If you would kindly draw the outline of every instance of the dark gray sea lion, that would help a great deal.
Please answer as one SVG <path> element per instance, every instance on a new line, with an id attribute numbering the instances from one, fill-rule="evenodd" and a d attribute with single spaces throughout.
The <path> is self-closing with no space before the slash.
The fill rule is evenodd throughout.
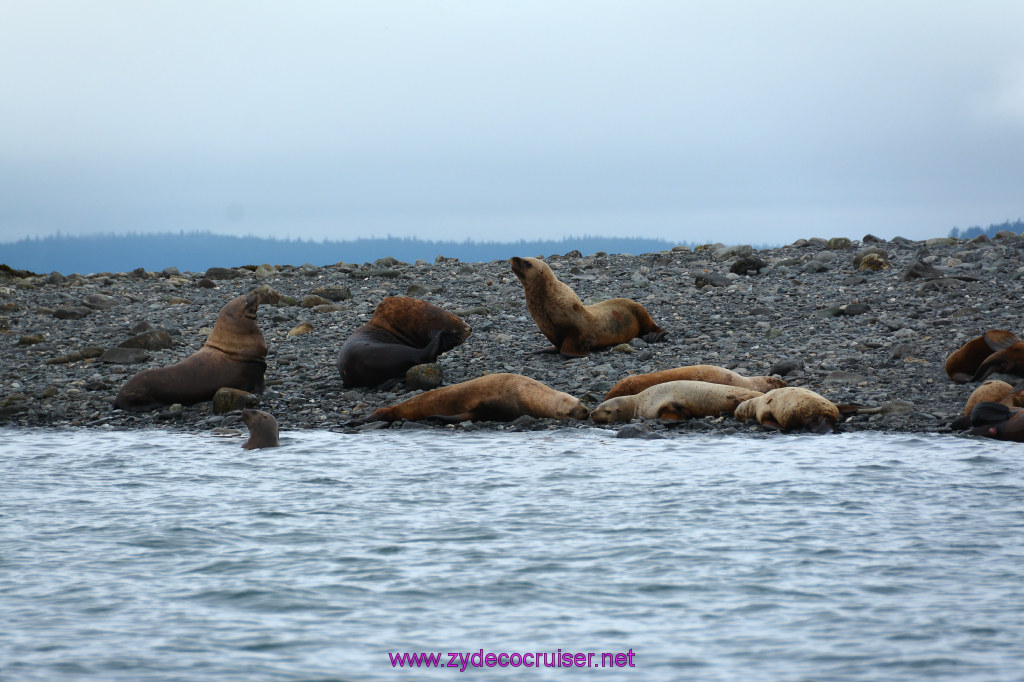
<path id="1" fill-rule="evenodd" d="M 231 300 L 221 310 L 210 335 L 201 349 L 183 360 L 170 366 L 145 370 L 132 376 L 119 391 L 115 400 L 116 407 L 126 410 L 147 410 L 176 403 L 188 405 L 212 399 L 218 388 L 227 387 L 258 393 L 264 389 L 267 347 L 264 337 L 257 323 L 259 295 L 251 293 Z"/>
<path id="2" fill-rule="evenodd" d="M 242 416 L 250 432 L 248 440 L 241 446 L 245 449 L 255 449 L 279 446 L 279 425 L 275 418 L 267 412 L 253 409 L 246 409 L 242 411 Z"/>
<path id="3" fill-rule="evenodd" d="M 554 349 L 566 357 L 588 356 L 591 351 L 626 342 L 638 337 L 650 342 L 660 341 L 668 333 L 655 323 L 644 307 L 631 299 L 617 298 L 586 306 L 569 286 L 558 280 L 548 265 L 540 259 L 513 257 L 510 261 L 511 269 L 523 285 L 527 307 L 543 335 L 554 345 Z"/>
<path id="4" fill-rule="evenodd" d="M 532 378 L 510 373 L 496 373 L 422 393 L 396 405 L 378 409 L 369 416 L 369 421 L 416 421 L 432 419 L 453 423 L 469 420 L 486 421 L 512 421 L 524 415 L 540 418 L 571 419 L 586 419 L 590 412 L 579 400 L 568 394 L 558 391 Z"/>
<path id="5" fill-rule="evenodd" d="M 457 316 L 429 302 L 407 297 L 390 297 L 382 300 L 375 310 L 371 320 L 354 331 L 342 347 L 337 362 L 344 387 L 375 387 L 389 381 L 403 378 L 407 370 L 416 365 L 434 362 L 439 355 L 461 344 L 471 332 L 470 326 Z"/>

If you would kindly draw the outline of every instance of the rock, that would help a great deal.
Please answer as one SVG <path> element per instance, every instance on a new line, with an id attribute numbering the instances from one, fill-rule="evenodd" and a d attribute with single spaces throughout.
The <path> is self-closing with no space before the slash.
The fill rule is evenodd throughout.
<path id="1" fill-rule="evenodd" d="M 945 237 L 940 237 L 938 238 L 930 238 L 925 241 L 925 246 L 931 248 L 931 247 L 947 245 L 954 245 L 958 243 L 956 239 Z"/>
<path id="2" fill-rule="evenodd" d="M 308 321 L 304 321 L 290 329 L 286 336 L 291 337 L 310 334 L 314 329 L 313 325 Z"/>
<path id="3" fill-rule="evenodd" d="M 848 316 L 864 314 L 870 310 L 870 306 L 866 303 L 852 303 L 841 306 L 842 314 Z"/>
<path id="4" fill-rule="evenodd" d="M 831 372 L 823 378 L 823 383 L 830 384 L 856 384 L 866 380 L 866 378 L 857 374 L 840 370 L 836 370 Z"/>
<path id="5" fill-rule="evenodd" d="M 68 320 L 80 320 L 93 312 L 93 309 L 83 306 L 58 306 L 53 311 L 52 315 L 54 318 Z"/>
<path id="6" fill-rule="evenodd" d="M 38 344 L 46 342 L 45 336 L 41 334 L 28 334 L 20 337 L 17 345 L 25 346 Z"/>
<path id="7" fill-rule="evenodd" d="M 852 275 L 843 279 L 841 283 L 844 286 L 856 286 L 867 283 L 867 279 L 865 277 L 856 275 Z"/>
<path id="8" fill-rule="evenodd" d="M 828 240 L 827 247 L 830 251 L 854 248 L 852 242 L 849 238 L 841 237 L 835 237 Z"/>
<path id="9" fill-rule="evenodd" d="M 197 285 L 198 287 L 211 289 L 216 287 L 215 283 L 212 279 L 204 277 L 205 278 L 200 279 Z"/>
<path id="10" fill-rule="evenodd" d="M 159 350 L 171 348 L 174 344 L 170 334 L 162 330 L 153 330 L 138 334 L 119 344 L 119 347 L 126 348 L 135 348 L 149 350 Z"/>
<path id="11" fill-rule="evenodd" d="M 942 272 L 933 266 L 918 260 L 908 267 L 904 273 L 902 279 L 908 281 L 919 278 L 937 278 L 942 276 Z"/>
<path id="12" fill-rule="evenodd" d="M 868 254 L 859 260 L 861 261 L 857 264 L 857 268 L 861 271 L 879 271 L 890 267 L 889 263 L 882 256 L 875 254 Z"/>
<path id="13" fill-rule="evenodd" d="M 893 400 L 876 407 L 870 408 L 859 408 L 856 414 L 872 414 L 895 415 L 909 414 L 914 412 L 918 409 L 912 402 L 901 400 Z"/>
<path id="14" fill-rule="evenodd" d="M 829 267 L 819 260 L 811 260 L 804 265 L 802 269 L 803 272 L 809 274 L 815 274 L 829 271 Z"/>
<path id="15" fill-rule="evenodd" d="M 643 424 L 629 424 L 619 429 L 616 433 L 616 438 L 653 439 L 665 439 L 664 435 L 654 431 L 649 427 Z"/>
<path id="16" fill-rule="evenodd" d="M 627 354 L 631 354 L 635 353 L 635 348 L 629 343 L 622 343 L 613 347 L 611 350 L 615 352 L 623 353 Z"/>
<path id="17" fill-rule="evenodd" d="M 725 276 L 713 273 L 703 273 L 695 275 L 695 284 L 698 289 L 706 287 L 726 287 L 732 285 L 732 280 Z"/>
<path id="18" fill-rule="evenodd" d="M 714 251 L 714 256 L 715 260 L 722 261 L 729 260 L 733 258 L 743 258 L 753 255 L 753 248 L 749 245 L 736 245 L 727 247 L 719 248 Z"/>
<path id="19" fill-rule="evenodd" d="M 173 266 L 165 268 L 160 273 L 166 278 L 176 277 L 181 274 L 178 268 Z"/>
<path id="20" fill-rule="evenodd" d="M 794 358 L 784 358 L 771 365 L 768 374 L 783 377 L 797 370 L 803 369 L 804 363 L 802 360 Z"/>
<path id="21" fill-rule="evenodd" d="M 83 300 L 83 305 L 95 310 L 107 310 L 115 307 L 118 305 L 118 301 L 112 297 L 101 294 L 88 294 Z"/>
<path id="22" fill-rule="evenodd" d="M 261 305 L 277 305 L 281 304 L 284 298 L 281 294 L 267 284 L 261 284 L 253 290 L 259 297 Z"/>
<path id="23" fill-rule="evenodd" d="M 119 346 L 107 349 L 99 359 L 103 362 L 117 364 L 136 364 L 147 361 L 151 358 L 145 350 L 137 348 L 124 348 Z"/>
<path id="24" fill-rule="evenodd" d="M 306 296 L 305 296 L 300 305 L 301 308 L 313 308 L 322 305 L 330 305 L 330 301 L 320 296 L 311 294 Z"/>
<path id="25" fill-rule="evenodd" d="M 205 274 L 205 278 L 209 280 L 225 280 L 234 279 L 242 276 L 242 274 L 239 270 L 231 268 L 215 267 L 210 267 Z M 199 286 L 203 286 L 201 281 Z"/>
<path id="26" fill-rule="evenodd" d="M 223 387 L 217 390 L 212 400 L 212 406 L 215 413 L 222 414 L 256 406 L 259 402 L 258 397 L 245 391 L 233 388 Z"/>
<path id="27" fill-rule="evenodd" d="M 880 243 L 885 241 L 871 234 L 867 234 L 861 240 L 863 243 L 867 244 Z"/>
<path id="28" fill-rule="evenodd" d="M 444 378 L 441 366 L 437 363 L 425 363 L 411 367 L 406 373 L 405 380 L 406 388 L 410 390 L 430 390 L 438 387 L 442 385 Z"/>
<path id="29" fill-rule="evenodd" d="M 753 273 L 759 274 L 762 269 L 767 267 L 768 264 L 762 259 L 751 256 L 738 258 L 730 268 L 730 272 L 740 275 L 749 275 Z"/>
<path id="30" fill-rule="evenodd" d="M 277 269 L 273 265 L 267 264 L 262 264 L 255 269 L 254 274 L 259 279 L 265 279 L 276 276 L 278 273 Z"/>
<path id="31" fill-rule="evenodd" d="M 861 269 L 861 264 L 864 258 L 871 255 L 877 256 L 884 261 L 888 261 L 888 254 L 882 247 L 870 246 L 858 250 L 853 259 L 853 266 L 858 269 Z"/>
<path id="32" fill-rule="evenodd" d="M 331 302 L 335 302 L 352 299 L 351 291 L 348 287 L 340 286 L 321 286 L 312 290 L 309 294 L 321 297 Z"/>

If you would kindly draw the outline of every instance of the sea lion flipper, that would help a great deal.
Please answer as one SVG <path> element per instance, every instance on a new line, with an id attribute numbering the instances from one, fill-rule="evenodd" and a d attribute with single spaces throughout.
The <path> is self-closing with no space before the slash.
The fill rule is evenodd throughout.
<path id="1" fill-rule="evenodd" d="M 668 421 L 683 421 L 694 416 L 686 407 L 684 403 L 676 401 L 666 403 L 659 408 L 656 415 L 658 419 Z"/>
<path id="2" fill-rule="evenodd" d="M 559 349 L 553 346 L 551 346 L 546 348 L 530 351 L 530 354 L 549 354 L 560 353 Z"/>
<path id="3" fill-rule="evenodd" d="M 986 401 L 978 403 L 973 409 L 970 415 L 970 422 L 972 426 L 980 426 L 999 423 L 1008 419 L 1011 414 L 1010 408 L 999 403 Z"/>
<path id="4" fill-rule="evenodd" d="M 982 338 L 992 351 L 1002 350 L 1020 342 L 1020 339 L 1010 331 L 998 329 L 986 331 Z"/>
<path id="5" fill-rule="evenodd" d="M 667 338 L 668 332 L 663 329 L 657 329 L 646 334 L 641 337 L 645 342 L 652 343 L 661 341 Z"/>

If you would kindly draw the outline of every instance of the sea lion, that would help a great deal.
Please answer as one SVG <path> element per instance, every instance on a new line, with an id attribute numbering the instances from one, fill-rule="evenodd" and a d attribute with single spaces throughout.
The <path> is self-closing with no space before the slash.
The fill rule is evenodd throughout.
<path id="1" fill-rule="evenodd" d="M 523 285 L 528 309 L 541 332 L 554 346 L 554 350 L 569 358 L 588 356 L 591 351 L 626 342 L 638 336 L 649 342 L 659 341 L 668 333 L 656 324 L 643 306 L 631 299 L 617 298 L 586 306 L 569 286 L 559 281 L 547 264 L 540 259 L 514 257 L 510 260 L 511 268 Z"/>
<path id="2" fill-rule="evenodd" d="M 621 396 L 636 394 L 652 386 L 670 381 L 686 380 L 699 381 L 745 388 L 763 393 L 776 388 L 784 387 L 788 385 L 784 380 L 770 376 L 745 377 L 728 369 L 711 365 L 693 365 L 626 377 L 614 385 L 605 396 L 605 400 Z"/>
<path id="3" fill-rule="evenodd" d="M 429 302 L 407 297 L 389 297 L 382 300 L 375 310 L 370 321 L 355 330 L 342 347 L 339 353 L 337 364 L 344 386 L 348 388 L 360 386 L 375 387 L 389 381 L 403 378 L 407 370 L 416 365 L 434 362 L 439 355 L 461 344 L 471 332 L 471 327 L 457 316 Z"/>
<path id="4" fill-rule="evenodd" d="M 764 426 L 784 431 L 805 428 L 816 433 L 825 433 L 834 429 L 840 413 L 839 407 L 816 392 L 800 387 L 785 387 L 772 390 L 758 397 L 742 402 L 734 412 L 734 418 L 744 422 L 754 419 Z"/>
<path id="5" fill-rule="evenodd" d="M 1014 392 L 1014 387 L 1007 383 L 999 380 L 990 380 L 984 382 L 973 391 L 966 402 L 962 415 L 968 418 L 975 406 L 982 402 L 993 402 L 1011 406 L 1021 407 L 1014 402 L 1022 394 Z"/>
<path id="6" fill-rule="evenodd" d="M 724 412 L 731 413 L 743 401 L 763 395 L 762 392 L 739 387 L 692 380 L 675 380 L 654 385 L 636 394 L 616 397 L 603 402 L 590 413 L 594 423 L 608 423 L 626 421 L 636 418 L 674 420 L 718 415 Z"/>
<path id="7" fill-rule="evenodd" d="M 212 331 L 201 349 L 183 360 L 170 366 L 145 370 L 132 376 L 119 391 L 115 400 L 115 407 L 126 410 L 147 410 L 176 403 L 188 405 L 211 399 L 220 387 L 229 387 L 251 392 L 261 392 L 264 388 L 264 379 L 268 347 L 256 320 L 260 299 L 258 294 L 250 293 L 231 300 L 220 311 Z"/>
<path id="8" fill-rule="evenodd" d="M 275 418 L 267 412 L 253 409 L 243 409 L 242 416 L 250 433 L 248 440 L 242 445 L 242 449 L 254 449 L 274 447 L 279 447 L 279 425 Z"/>
<path id="9" fill-rule="evenodd" d="M 976 337 L 948 356 L 945 365 L 945 371 L 954 382 L 961 383 L 986 379 L 993 372 L 1002 372 L 1024 376 L 1024 346 L 1015 334 L 1006 330 L 994 329 L 985 332 L 982 336 Z"/>
<path id="10" fill-rule="evenodd" d="M 579 400 L 568 394 L 555 390 L 532 378 L 510 373 L 496 373 L 482 376 L 468 381 L 427 391 L 395 405 L 378 409 L 371 414 L 367 421 L 416 421 L 432 418 L 448 423 L 455 423 L 468 420 L 485 421 L 511 421 L 523 415 L 539 418 L 572 419 L 586 419 L 590 412 Z"/>
<path id="11" fill-rule="evenodd" d="M 995 402 L 980 402 L 972 410 L 970 417 L 972 428 L 967 432 L 971 435 L 977 435 L 1000 440 L 1019 442 L 1024 442 L 1024 410 Z"/>

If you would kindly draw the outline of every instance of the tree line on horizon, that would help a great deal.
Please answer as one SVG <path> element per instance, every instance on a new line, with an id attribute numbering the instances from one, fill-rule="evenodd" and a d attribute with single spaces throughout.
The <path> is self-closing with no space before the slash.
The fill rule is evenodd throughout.
<path id="1" fill-rule="evenodd" d="M 2 246 L 2 261 L 14 268 L 40 272 L 58 271 L 62 273 L 127 272 L 141 267 L 148 271 L 159 271 L 172 266 L 184 271 L 202 272 L 211 267 L 235 267 L 268 263 L 276 265 L 299 265 L 310 263 L 320 266 L 342 262 L 359 264 L 390 256 L 404 262 L 434 261 L 437 256 L 453 257 L 465 262 L 486 262 L 515 256 L 563 254 L 576 249 L 586 256 L 597 252 L 628 254 L 658 252 L 689 243 L 645 238 L 583 236 L 549 240 L 520 240 L 516 242 L 439 241 L 397 237 L 365 238 L 349 241 L 324 241 L 224 235 L 182 231 L 178 233 L 141 234 L 137 233 L 76 236 L 60 235 L 28 238 Z"/>
<path id="2" fill-rule="evenodd" d="M 1024 230 L 1024 222 L 1019 218 L 1012 223 L 1008 220 L 1000 224 L 992 224 L 985 228 L 978 226 L 969 227 L 962 230 L 955 227 L 950 231 L 949 235 L 951 238 L 964 239 L 972 239 L 982 234 L 991 238 L 1001 231 L 1009 231 L 1021 234 Z"/>

